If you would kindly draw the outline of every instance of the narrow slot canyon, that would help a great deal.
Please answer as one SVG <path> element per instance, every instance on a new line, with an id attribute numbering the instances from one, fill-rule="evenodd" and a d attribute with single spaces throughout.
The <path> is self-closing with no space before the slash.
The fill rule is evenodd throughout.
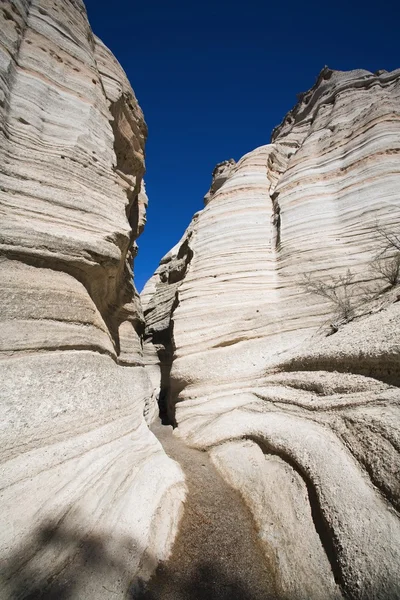
<path id="1" fill-rule="evenodd" d="M 194 7 L 127 3 L 102 9 L 99 0 L 2 0 L 0 42 L 0 600 L 400 600 L 400 70 L 352 69 L 359 57 L 343 51 L 345 71 L 324 66 L 313 84 L 294 60 L 308 45 L 282 52 L 282 30 L 272 25 L 266 35 L 261 8 L 214 5 L 215 19 L 204 2 Z M 247 44 L 264 64 L 233 58 L 231 42 L 242 45 L 246 15 L 264 30 Z M 114 32 L 115 49 L 125 66 L 92 30 L 85 6 L 103 16 L 105 39 Z M 198 58 L 211 60 L 204 70 L 186 51 L 186 42 L 200 34 Z M 351 46 L 358 49 L 357 34 L 376 42 L 376 19 L 370 15 L 373 31 L 358 27 L 359 13 Z M 337 53 L 337 23 L 329 36 L 329 19 L 321 16 L 319 30 Z M 288 69 L 267 70 L 272 48 L 289 60 Z M 308 14 L 299 3 L 295 34 L 285 37 L 294 44 Z M 299 89 L 311 85 L 284 117 L 283 109 Z M 151 144 L 147 153 L 148 124 L 129 80 L 131 76 L 149 123 Z M 266 23 L 274 23 L 274 6 L 264 5 Z M 234 18 L 241 35 L 225 26 Z M 287 27 L 286 13 L 275 21 Z M 322 65 L 329 56 L 315 52 Z M 182 26 L 185 13 L 193 27 Z"/>

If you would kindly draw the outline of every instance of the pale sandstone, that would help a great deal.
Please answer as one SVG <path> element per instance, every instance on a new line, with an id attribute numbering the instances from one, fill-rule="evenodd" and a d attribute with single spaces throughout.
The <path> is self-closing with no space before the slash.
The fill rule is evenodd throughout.
<path id="1" fill-rule="evenodd" d="M 107 48 L 91 32 L 82 0 L 6 0 L 0 7 L 1 44 L 0 49 L 0 220 L 0 292 L 1 502 L 0 518 L 1 598 L 49 597 L 104 598 L 125 596 L 136 576 L 148 577 L 158 560 L 168 557 L 177 528 L 185 492 L 182 470 L 164 452 L 145 424 L 144 413 L 153 393 L 143 365 L 140 339 L 144 325 L 140 300 L 132 281 L 132 261 L 136 251 L 135 240 L 144 227 L 147 201 L 143 183 L 146 127 L 141 110 L 123 70 Z"/>
<path id="2" fill-rule="evenodd" d="M 253 513 L 267 557 L 278 560 L 277 577 L 286 597 L 328 598 L 343 595 L 350 598 L 397 598 L 400 592 L 398 563 L 400 543 L 399 500 L 399 392 L 400 370 L 398 334 L 399 305 L 395 293 L 370 303 L 354 320 L 326 338 L 333 309 L 323 298 L 306 293 L 301 283 L 303 273 L 326 280 L 351 268 L 360 287 L 384 285 L 368 267 L 381 242 L 376 225 L 392 230 L 400 225 L 400 71 L 372 73 L 361 70 L 344 73 L 323 69 L 316 82 L 273 133 L 271 144 L 258 148 L 230 167 L 222 186 L 206 196 L 206 207 L 198 214 L 178 246 L 165 257 L 145 293 L 146 305 L 148 362 L 159 363 L 169 376 L 161 380 L 161 401 L 167 399 L 169 415 L 177 424 L 176 434 L 196 448 L 210 449 L 214 462 L 231 485 L 239 489 Z M 156 358 L 153 347 L 160 330 L 164 336 Z M 187 257 L 183 271 L 178 253 Z M 170 349 L 163 364 L 163 348 Z"/>

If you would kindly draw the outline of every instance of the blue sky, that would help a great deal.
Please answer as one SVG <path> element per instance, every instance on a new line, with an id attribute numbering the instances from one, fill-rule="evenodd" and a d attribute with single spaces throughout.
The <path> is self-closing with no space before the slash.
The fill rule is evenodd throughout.
<path id="1" fill-rule="evenodd" d="M 131 0 L 85 0 L 92 29 L 114 53 L 126 71 L 144 112 L 149 131 L 146 155 L 147 172 L 146 179 L 149 200 L 148 219 L 145 231 L 138 241 L 139 253 L 135 261 L 135 281 L 139 291 L 154 271 L 162 257 L 180 238 L 195 212 L 203 207 L 203 197 L 209 187 L 212 170 L 216 163 L 229 158 L 239 159 L 245 153 L 268 142 L 273 128 L 296 102 L 296 94 L 310 88 L 324 65 L 341 70 L 363 68 L 373 71 L 382 68 L 389 70 L 400 67 L 399 25 L 400 21 L 400 3 L 393 0 L 370 1 L 302 2 L 295 0 L 248 0 L 244 2 L 230 1 L 150 0 L 138 2 Z"/>

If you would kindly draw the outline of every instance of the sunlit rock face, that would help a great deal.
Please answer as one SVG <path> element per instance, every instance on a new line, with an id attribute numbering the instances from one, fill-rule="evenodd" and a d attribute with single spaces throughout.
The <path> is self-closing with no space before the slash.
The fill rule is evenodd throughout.
<path id="1" fill-rule="evenodd" d="M 373 74 L 366 71 L 337 72 L 324 68 L 313 88 L 300 96 L 298 103 L 273 133 L 271 143 L 245 155 L 236 165 L 230 163 L 224 183 L 206 196 L 206 207 L 196 216 L 179 244 L 165 257 L 144 291 L 148 364 L 155 380 L 157 369 L 165 373 L 154 387 L 162 405 L 178 426 L 175 432 L 195 447 L 208 449 L 224 477 L 241 492 L 253 513 L 268 560 L 274 562 L 282 598 L 396 598 L 400 593 L 399 451 L 400 447 L 400 348 L 398 338 L 400 310 L 396 288 L 362 304 L 365 287 L 386 288 L 369 266 L 382 240 L 378 230 L 400 231 L 400 70 Z M 361 305 L 349 323 L 330 327 L 333 307 L 323 298 L 306 292 L 302 280 L 307 273 L 325 282 L 344 273 L 351 268 Z"/>
<path id="2" fill-rule="evenodd" d="M 102 42 L 93 36 L 82 1 L 42 0 L 6 0 L 1 4 L 0 89 L 1 143 L 0 147 L 1 273 L 0 303 L 1 491 L 0 530 L 1 598 L 35 597 L 39 592 L 47 597 L 106 598 L 124 596 L 138 574 L 143 575 L 168 554 L 176 529 L 184 493 L 182 474 L 147 429 L 143 414 L 151 401 L 152 387 L 143 367 L 141 341 L 144 324 L 140 300 L 132 281 L 132 262 L 136 248 L 135 241 L 144 226 L 147 200 L 143 184 L 146 127 L 140 107 L 121 67 Z"/>

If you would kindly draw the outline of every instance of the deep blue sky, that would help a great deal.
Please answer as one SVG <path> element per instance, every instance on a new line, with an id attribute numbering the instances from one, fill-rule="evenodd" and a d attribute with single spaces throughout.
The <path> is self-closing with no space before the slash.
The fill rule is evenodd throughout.
<path id="1" fill-rule="evenodd" d="M 216 163 L 229 158 L 239 159 L 243 154 L 269 141 L 270 133 L 296 101 L 296 94 L 310 88 L 324 65 L 341 70 L 363 68 L 373 71 L 382 68 L 391 70 L 400 66 L 399 34 L 400 4 L 397 0 L 340 0 L 336 2 L 287 0 L 249 0 L 242 2 L 223 0 L 140 0 L 86 0 L 89 19 L 94 31 L 114 53 L 126 71 L 144 112 L 149 129 L 146 182 L 149 199 L 148 221 L 145 232 L 138 241 L 139 253 L 135 261 L 135 281 L 139 291 L 158 265 L 160 259 L 180 238 L 195 212 L 203 207 L 203 197 L 209 187 L 212 170 Z"/>

